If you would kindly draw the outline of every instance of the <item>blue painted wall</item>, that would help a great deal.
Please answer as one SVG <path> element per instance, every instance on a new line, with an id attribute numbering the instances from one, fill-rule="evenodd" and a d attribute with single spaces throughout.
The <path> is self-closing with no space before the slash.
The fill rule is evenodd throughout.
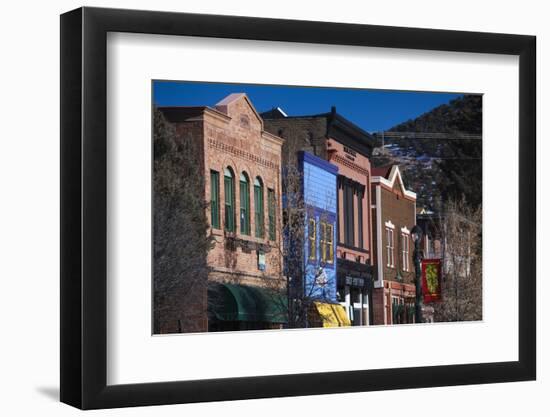
<path id="1" fill-rule="evenodd" d="M 305 231 L 303 256 L 304 254 L 304 289 L 305 295 L 314 299 L 336 302 L 337 276 L 336 272 L 337 264 L 336 258 L 337 208 L 337 180 L 338 168 L 334 165 L 311 154 L 304 152 L 298 154 L 300 171 L 302 175 L 305 210 Z M 321 257 L 321 221 L 332 225 L 332 241 L 333 263 L 323 263 Z M 310 260 L 309 233 L 309 222 L 311 218 L 315 219 L 316 231 L 316 240 L 315 244 L 316 252 L 315 260 Z"/>
<path id="2" fill-rule="evenodd" d="M 307 206 L 314 207 L 328 212 L 329 213 L 336 213 L 337 202 L 336 185 L 336 175 L 323 169 L 320 167 L 312 164 L 306 160 L 303 164 L 304 201 Z"/>

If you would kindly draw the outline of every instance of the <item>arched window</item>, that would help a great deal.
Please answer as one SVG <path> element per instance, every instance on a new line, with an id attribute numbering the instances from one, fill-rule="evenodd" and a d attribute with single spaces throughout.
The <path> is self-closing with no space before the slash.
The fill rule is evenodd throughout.
<path id="1" fill-rule="evenodd" d="M 234 232 L 235 230 L 235 192 L 234 177 L 233 172 L 229 167 L 224 169 L 224 184 L 225 206 L 225 228 L 227 231 Z"/>
<path id="2" fill-rule="evenodd" d="M 246 235 L 250 235 L 250 211 L 249 180 L 247 174 L 243 171 L 240 176 L 240 233 Z"/>
<path id="3" fill-rule="evenodd" d="M 254 193 L 255 215 L 255 236 L 259 238 L 264 238 L 264 231 L 265 227 L 264 222 L 264 197 L 263 184 L 260 178 L 256 177 L 254 181 Z"/>

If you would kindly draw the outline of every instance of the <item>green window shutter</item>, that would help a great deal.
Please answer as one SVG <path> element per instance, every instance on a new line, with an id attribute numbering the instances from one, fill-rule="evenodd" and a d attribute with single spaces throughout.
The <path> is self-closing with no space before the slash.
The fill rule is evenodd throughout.
<path id="1" fill-rule="evenodd" d="M 274 190 L 268 188 L 268 199 L 269 233 L 269 239 L 273 241 L 276 239 L 276 233 L 275 229 L 276 225 L 275 210 L 275 195 Z"/>
<path id="2" fill-rule="evenodd" d="M 225 205 L 225 227 L 227 231 L 234 232 L 235 230 L 234 193 L 234 184 L 233 177 L 230 171 L 226 170 L 224 178 Z"/>
<path id="3" fill-rule="evenodd" d="M 254 190 L 255 215 L 255 222 L 256 226 L 255 231 L 255 236 L 259 238 L 264 238 L 264 212 L 263 191 L 263 187 L 257 178 L 255 181 Z"/>
<path id="4" fill-rule="evenodd" d="M 211 227 L 216 229 L 220 229 L 219 208 L 219 173 L 216 171 L 211 171 L 210 176 L 211 184 L 210 182 L 211 188 Z"/>
<path id="5" fill-rule="evenodd" d="M 240 186 L 240 232 L 245 235 L 250 235 L 250 223 L 249 204 L 250 206 L 249 197 L 249 183 L 247 178 L 245 175 L 241 175 Z"/>

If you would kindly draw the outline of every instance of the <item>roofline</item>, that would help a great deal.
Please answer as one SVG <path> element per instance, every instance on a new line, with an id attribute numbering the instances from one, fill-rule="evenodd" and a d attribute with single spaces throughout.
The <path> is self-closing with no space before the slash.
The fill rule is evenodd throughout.
<path id="1" fill-rule="evenodd" d="M 355 131 L 361 135 L 367 138 L 373 148 L 376 146 L 377 142 L 373 135 L 369 133 L 359 126 L 353 122 L 336 112 L 330 114 L 333 118 L 342 122 L 350 129 Z"/>
<path id="2" fill-rule="evenodd" d="M 372 184 L 379 184 L 384 185 L 392 189 L 393 189 L 396 180 L 398 176 L 400 181 L 402 191 L 405 196 L 412 199 L 416 200 L 417 196 L 415 192 L 406 189 L 402 178 L 400 170 L 398 165 L 393 165 L 388 178 L 379 176 L 374 176 L 370 179 Z"/>
<path id="3" fill-rule="evenodd" d="M 252 102 L 246 93 L 231 93 L 219 102 L 215 104 L 215 107 L 223 107 L 227 108 L 231 104 L 241 98 L 245 99 L 252 110 L 252 111 L 260 123 L 262 132 L 264 129 L 264 119 L 260 115 L 256 109 Z M 236 95 L 232 100 L 225 103 L 223 102 L 232 95 Z M 226 113 L 221 112 L 224 114 Z M 223 103 L 225 104 L 219 104 Z"/>
<path id="4" fill-rule="evenodd" d="M 271 133 L 265 130 L 261 130 L 261 134 L 265 139 L 270 140 L 278 144 L 282 145 L 285 141 L 285 139 Z"/>
<path id="5" fill-rule="evenodd" d="M 224 113 L 216 109 L 209 106 L 156 106 L 156 110 L 157 109 L 161 111 L 165 109 L 170 109 L 174 110 L 183 109 L 194 109 L 201 110 L 204 112 L 212 112 L 227 119 L 231 119 L 231 117 Z"/>
<path id="6" fill-rule="evenodd" d="M 361 136 L 366 143 L 364 144 L 373 148 L 378 146 L 378 141 L 373 135 L 366 131 L 355 123 L 346 118 L 340 114 L 336 112 L 327 112 L 325 113 L 313 114 L 307 115 L 291 116 L 287 116 L 280 118 L 264 118 L 264 120 L 268 120 L 273 121 L 291 119 L 303 119 L 326 118 L 328 122 L 329 128 L 332 123 L 335 120 L 341 123 L 348 129 L 356 136 Z M 266 113 L 270 110 L 261 113 Z"/>
<path id="7" fill-rule="evenodd" d="M 339 170 L 337 166 L 308 152 L 304 151 L 299 151 L 298 156 L 299 162 L 306 162 L 316 166 L 332 174 L 337 175 Z"/>

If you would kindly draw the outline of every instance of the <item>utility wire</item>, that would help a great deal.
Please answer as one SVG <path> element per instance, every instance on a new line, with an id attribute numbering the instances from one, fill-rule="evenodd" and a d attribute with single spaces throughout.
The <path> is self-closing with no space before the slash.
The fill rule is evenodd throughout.
<path id="1" fill-rule="evenodd" d="M 475 134 L 463 132 L 456 132 L 452 133 L 444 132 L 408 132 L 388 131 L 374 132 L 374 136 L 383 138 L 384 140 L 389 139 L 398 139 L 402 140 L 415 139 L 428 139 L 451 140 L 482 140 L 482 134 Z"/>

